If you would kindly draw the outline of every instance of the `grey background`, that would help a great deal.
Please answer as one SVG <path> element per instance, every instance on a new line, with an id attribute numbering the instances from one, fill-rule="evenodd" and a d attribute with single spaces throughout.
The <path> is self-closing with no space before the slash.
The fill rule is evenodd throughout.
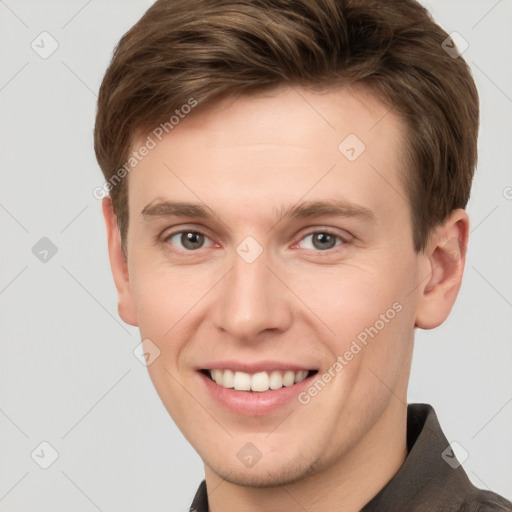
<path id="1" fill-rule="evenodd" d="M 103 181 L 93 153 L 92 139 L 96 94 L 115 43 L 149 6 L 149 1 L 82 0 L 56 1 L 0 0 L 0 221 L 2 237 L 0 275 L 1 360 L 0 367 L 0 511 L 187 511 L 203 473 L 201 461 L 179 432 L 162 405 L 143 366 L 131 353 L 140 341 L 137 330 L 123 324 L 117 314 L 117 299 L 109 268 L 100 203 L 91 193 Z M 432 1 L 424 2 L 447 32 L 458 31 L 470 45 L 463 57 L 470 63 L 480 92 L 482 108 L 479 163 L 469 208 L 472 227 L 465 277 L 459 298 L 448 321 L 435 331 L 418 331 L 408 401 L 433 403 L 449 441 L 456 441 L 470 454 L 463 466 L 474 483 L 512 499 L 512 335 L 512 174 L 512 64 L 510 60 L 512 4 L 510 0 Z M 32 40 L 41 46 L 42 31 L 46 31 L 59 43 L 56 51 L 44 60 L 31 47 Z M 58 453 L 58 459 L 46 470 L 37 465 L 48 461 L 52 451 L 39 444 L 46 440 Z M 58 250 L 54 256 L 43 240 L 48 237 Z M 44 50 L 51 49 L 51 39 L 45 39 Z"/>

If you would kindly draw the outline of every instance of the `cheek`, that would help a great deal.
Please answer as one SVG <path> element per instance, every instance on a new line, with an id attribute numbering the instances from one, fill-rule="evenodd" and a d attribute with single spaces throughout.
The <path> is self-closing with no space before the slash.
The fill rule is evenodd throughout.
<path id="1" fill-rule="evenodd" d="M 155 263 L 153 259 L 142 255 L 133 259 L 133 269 L 131 285 L 141 339 L 150 339 L 160 351 L 158 360 L 148 368 L 152 380 L 160 395 L 165 394 L 171 389 L 179 393 L 179 387 L 175 389 L 175 384 L 167 372 L 173 375 L 180 374 L 187 369 L 188 360 L 187 355 L 195 346 L 190 343 L 207 317 L 211 304 L 208 294 L 218 279 L 219 273 L 206 268 L 201 269 L 184 266 L 170 267 L 168 263 Z M 170 404 L 174 402 L 176 394 L 172 391 Z"/>
<path id="2" fill-rule="evenodd" d="M 390 273 L 379 267 L 367 265 L 346 265 L 337 267 L 323 268 L 314 268 L 310 271 L 302 270 L 294 274 L 290 273 L 288 279 L 291 288 L 305 305 L 304 311 L 312 313 L 340 343 L 340 349 L 344 347 L 344 343 L 357 336 L 360 332 L 380 319 L 380 315 L 390 311 L 388 316 L 394 317 L 393 303 L 401 300 L 401 287 L 398 282 L 386 277 Z"/>
<path id="3" fill-rule="evenodd" d="M 410 294 L 410 276 L 413 271 L 410 262 L 390 263 L 391 259 L 380 258 L 376 256 L 366 265 L 351 265 L 302 273 L 301 279 L 295 278 L 292 285 L 307 307 L 304 311 L 314 323 L 327 333 L 326 340 L 327 349 L 331 359 L 331 372 L 344 377 L 335 379 L 335 387 L 343 387 L 348 395 L 350 388 L 358 387 L 357 394 L 370 397 L 388 393 L 388 388 L 378 383 L 380 377 L 392 390 L 400 379 L 412 346 L 411 340 L 414 322 L 413 294 Z M 335 368 L 336 360 L 340 363 Z"/>
<path id="4" fill-rule="evenodd" d="M 182 323 L 188 311 L 192 309 L 204 293 L 201 279 L 194 277 L 190 271 L 183 268 L 171 268 L 166 264 L 155 260 L 155 255 L 141 251 L 138 253 L 134 253 L 129 270 L 131 291 L 136 311 L 140 330 L 143 337 L 166 339 L 170 337 L 176 327 Z"/>
<path id="5" fill-rule="evenodd" d="M 131 289 L 137 315 L 138 323 L 142 338 L 160 339 L 164 337 L 166 332 L 171 329 L 175 321 L 172 312 L 176 310 L 177 294 L 170 291 L 171 289 L 165 279 L 158 279 L 158 276 L 150 271 L 143 271 L 138 273 L 136 278 L 131 281 Z"/>

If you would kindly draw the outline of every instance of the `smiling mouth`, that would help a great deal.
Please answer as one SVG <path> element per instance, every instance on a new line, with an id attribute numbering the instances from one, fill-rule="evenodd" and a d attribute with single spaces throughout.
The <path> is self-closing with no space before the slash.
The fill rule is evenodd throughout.
<path id="1" fill-rule="evenodd" d="M 271 390 L 277 390 L 285 387 L 289 387 L 299 383 L 316 374 L 318 370 L 303 370 L 297 371 L 285 370 L 263 371 L 252 374 L 240 371 L 235 371 L 228 369 L 205 369 L 200 371 L 218 385 L 227 389 L 233 389 L 237 391 L 260 392 L 265 392 Z"/>

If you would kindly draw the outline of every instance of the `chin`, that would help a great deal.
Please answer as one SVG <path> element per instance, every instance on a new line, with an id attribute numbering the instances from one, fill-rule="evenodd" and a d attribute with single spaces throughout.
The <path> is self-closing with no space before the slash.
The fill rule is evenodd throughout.
<path id="1" fill-rule="evenodd" d="M 270 465 L 263 462 L 264 457 L 255 466 L 241 470 L 239 466 L 227 468 L 214 465 L 210 465 L 210 468 L 221 478 L 232 484 L 245 487 L 264 488 L 278 487 L 288 485 L 299 481 L 316 472 L 317 464 L 316 462 L 307 463 L 307 461 L 289 462 L 285 465 L 281 464 Z"/>

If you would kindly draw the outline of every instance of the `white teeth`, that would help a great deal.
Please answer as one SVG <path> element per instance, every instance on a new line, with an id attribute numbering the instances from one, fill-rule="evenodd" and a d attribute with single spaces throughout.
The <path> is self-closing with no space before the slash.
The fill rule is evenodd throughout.
<path id="1" fill-rule="evenodd" d="M 275 390 L 282 388 L 283 386 L 287 387 L 304 380 L 308 374 L 308 370 L 303 370 L 295 372 L 290 370 L 286 371 L 259 372 L 254 374 L 238 371 L 216 369 L 209 372 L 213 380 L 219 385 L 226 388 L 233 388 L 239 391 L 243 391 L 264 392 L 270 389 Z"/>
<path id="2" fill-rule="evenodd" d="M 260 372 L 253 375 L 251 385 L 251 390 L 261 392 L 269 390 L 269 375 L 265 372 Z"/>
<path id="3" fill-rule="evenodd" d="M 222 386 L 223 384 L 223 374 L 222 370 L 216 369 L 217 370 L 212 370 L 211 373 L 212 379 L 218 384 Z"/>
<path id="4" fill-rule="evenodd" d="M 295 373 L 292 371 L 286 371 L 283 378 L 283 385 L 286 386 L 290 386 L 294 384 L 295 380 Z"/>
<path id="5" fill-rule="evenodd" d="M 224 372 L 222 386 L 228 388 L 233 388 L 234 386 L 234 373 L 230 370 L 225 370 Z M 221 370 L 217 370 L 221 372 L 223 371 Z"/>
<path id="6" fill-rule="evenodd" d="M 301 382 L 303 380 L 307 377 L 308 371 L 304 370 L 302 371 L 300 371 L 295 374 L 295 383 Z"/>
<path id="7" fill-rule="evenodd" d="M 244 372 L 240 372 L 236 371 L 234 375 L 233 385 L 235 390 L 244 391 L 249 391 L 251 388 L 251 378 L 250 374 Z"/>
<path id="8" fill-rule="evenodd" d="M 284 386 L 283 385 L 283 379 L 281 373 L 278 371 L 273 371 L 270 376 L 270 384 L 269 382 L 270 389 L 279 389 Z"/>

